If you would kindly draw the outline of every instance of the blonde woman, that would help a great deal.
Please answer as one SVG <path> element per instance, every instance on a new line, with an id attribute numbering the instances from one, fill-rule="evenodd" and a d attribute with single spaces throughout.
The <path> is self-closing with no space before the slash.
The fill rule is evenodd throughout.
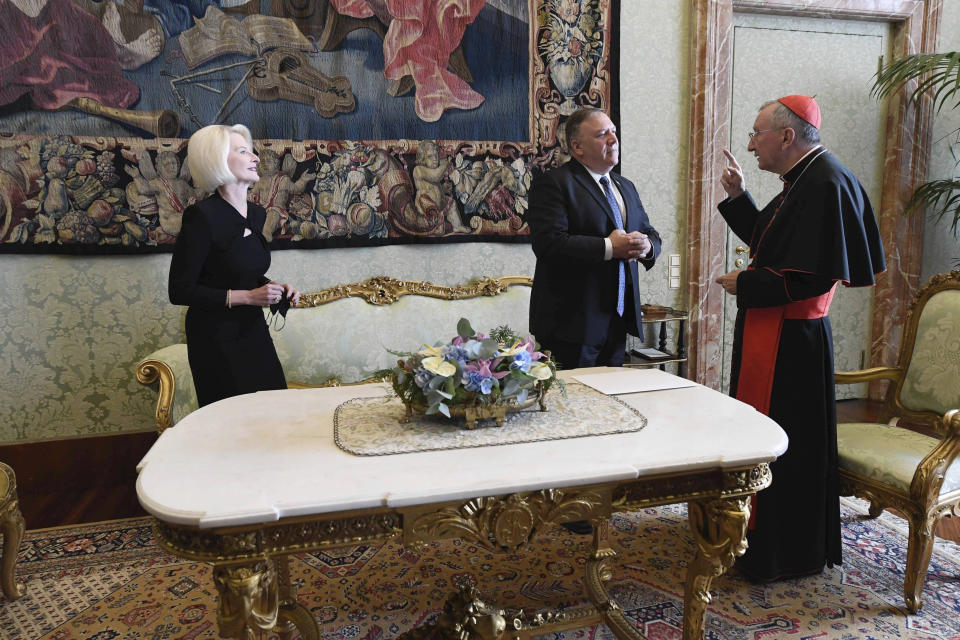
<path id="1" fill-rule="evenodd" d="M 172 259 L 169 278 L 169 296 L 172 304 L 188 305 L 185 325 L 189 359 L 200 407 L 230 396 L 264 390 L 287 388 L 285 378 L 261 309 L 286 298 L 295 307 L 301 294 L 289 285 L 275 283 L 265 275 L 270 265 L 270 253 L 262 231 L 267 214 L 262 207 L 247 200 L 248 189 L 258 180 L 258 158 L 254 151 L 250 131 L 243 125 L 210 125 L 199 130 L 189 139 L 187 160 L 196 188 L 212 196 L 186 208 Z"/>

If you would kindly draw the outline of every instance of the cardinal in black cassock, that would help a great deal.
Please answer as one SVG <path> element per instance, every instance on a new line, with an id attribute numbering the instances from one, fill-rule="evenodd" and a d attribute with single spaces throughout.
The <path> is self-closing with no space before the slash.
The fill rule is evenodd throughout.
<path id="1" fill-rule="evenodd" d="M 759 168 L 781 175 L 784 190 L 760 211 L 744 187 L 742 172 L 733 155 L 724 149 L 729 164 L 720 180 L 728 196 L 718 207 L 733 232 L 750 245 L 750 267 L 729 273 L 716 280 L 729 293 L 737 296 L 737 307 L 730 394 L 773 418 L 785 431 L 790 441 L 786 453 L 771 464 L 773 484 L 757 496 L 748 533 L 748 551 L 737 563 L 742 572 L 758 582 L 817 573 L 841 561 L 841 546 L 833 353 L 829 308 L 838 283 L 854 287 L 875 285 L 874 276 L 886 270 L 882 244 L 873 210 L 862 184 L 819 142 L 820 110 L 814 98 L 794 94 L 765 104 L 757 115 L 747 148 L 758 158 Z"/>

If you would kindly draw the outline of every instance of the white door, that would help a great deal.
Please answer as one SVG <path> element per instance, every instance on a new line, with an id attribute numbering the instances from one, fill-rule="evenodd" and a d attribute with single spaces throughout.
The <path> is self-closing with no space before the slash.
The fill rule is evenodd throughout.
<path id="1" fill-rule="evenodd" d="M 884 146 L 885 109 L 869 93 L 881 58 L 888 53 L 889 26 L 884 23 L 756 15 L 735 13 L 730 148 L 743 168 L 746 185 L 760 208 L 780 192 L 782 183 L 775 174 L 760 171 L 752 154 L 747 152 L 748 134 L 762 102 L 791 94 L 814 95 L 822 111 L 821 141 L 829 150 L 857 176 L 864 185 L 875 208 L 880 204 Z M 831 308 L 836 370 L 858 369 L 869 355 L 872 289 L 847 289 L 840 284 Z M 728 390 L 736 300 L 725 294 L 723 388 Z M 747 265 L 747 243 L 728 232 L 726 271 Z M 838 385 L 838 397 L 866 397 L 866 385 Z M 715 295 L 723 294 L 718 284 Z"/>

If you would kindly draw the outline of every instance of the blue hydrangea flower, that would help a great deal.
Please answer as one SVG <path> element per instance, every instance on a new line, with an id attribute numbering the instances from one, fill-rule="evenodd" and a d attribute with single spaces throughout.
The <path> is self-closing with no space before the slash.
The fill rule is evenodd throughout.
<path id="1" fill-rule="evenodd" d="M 414 371 L 414 381 L 417 386 L 422 389 L 427 385 L 434 375 L 421 366 Z"/>
<path id="2" fill-rule="evenodd" d="M 465 349 L 458 345 L 449 345 L 444 347 L 443 354 L 444 358 L 448 361 L 458 363 L 461 371 L 466 364 L 469 358 Z"/>
<path id="3" fill-rule="evenodd" d="M 524 372 L 529 371 L 531 364 L 531 353 L 525 350 L 522 350 L 514 355 L 512 362 L 510 364 L 510 369 L 517 369 Z"/>
<path id="4" fill-rule="evenodd" d="M 468 391 L 479 392 L 485 395 L 490 395 L 495 379 L 491 376 L 486 376 L 478 371 L 474 370 L 472 371 L 464 371 L 462 378 L 462 382 L 464 386 Z"/>

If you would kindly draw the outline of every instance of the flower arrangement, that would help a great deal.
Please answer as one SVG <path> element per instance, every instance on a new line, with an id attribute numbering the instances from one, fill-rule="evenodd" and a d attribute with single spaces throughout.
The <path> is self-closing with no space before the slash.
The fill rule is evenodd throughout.
<path id="1" fill-rule="evenodd" d="M 414 409 L 428 415 L 441 414 L 449 418 L 464 415 L 468 428 L 473 428 L 477 418 L 494 417 L 501 426 L 507 410 L 517 410 L 539 401 L 541 410 L 546 410 L 542 400 L 553 383 L 563 384 L 556 376 L 556 364 L 547 353 L 537 351 L 535 341 L 530 337 L 521 337 L 505 326 L 494 329 L 489 336 L 475 332 L 467 319 L 461 318 L 457 326 L 457 335 L 450 342 L 427 346 L 415 353 L 389 352 L 404 358 L 388 373 L 394 390 L 407 407 L 407 420 Z"/>

